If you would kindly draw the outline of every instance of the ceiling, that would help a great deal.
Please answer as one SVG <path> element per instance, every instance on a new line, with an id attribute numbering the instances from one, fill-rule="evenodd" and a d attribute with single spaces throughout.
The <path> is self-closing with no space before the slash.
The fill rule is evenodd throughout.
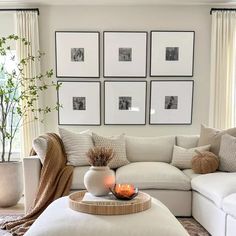
<path id="1" fill-rule="evenodd" d="M 17 6 L 22 5 L 26 6 L 53 5 L 213 5 L 218 6 L 222 5 L 227 6 L 232 6 L 236 5 L 236 0 L 226 1 L 228 0 L 0 0 L 0 6 Z"/>

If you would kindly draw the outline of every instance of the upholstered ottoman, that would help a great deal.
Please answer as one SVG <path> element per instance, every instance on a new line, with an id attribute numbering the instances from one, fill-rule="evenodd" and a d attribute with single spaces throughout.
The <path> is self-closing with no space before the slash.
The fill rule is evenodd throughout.
<path id="1" fill-rule="evenodd" d="M 68 206 L 68 197 L 63 197 L 53 202 L 40 216 L 25 235 L 26 236 L 90 236 L 100 235 L 101 236 L 157 236 L 188 236 L 188 234 L 184 228 L 165 206 L 159 201 L 155 199 L 152 199 L 152 207 L 148 210 L 138 213 L 126 215 L 106 216 L 86 214 L 71 210 Z"/>
<path id="2" fill-rule="evenodd" d="M 223 204 L 223 209 L 227 214 L 227 221 L 226 226 L 227 224 L 226 231 L 226 236 L 235 236 L 236 234 L 236 193 L 234 194 L 232 194 L 225 198 L 224 197 Z"/>

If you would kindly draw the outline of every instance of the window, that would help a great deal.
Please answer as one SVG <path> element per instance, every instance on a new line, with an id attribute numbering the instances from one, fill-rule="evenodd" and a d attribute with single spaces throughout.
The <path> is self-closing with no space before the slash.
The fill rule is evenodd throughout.
<path id="1" fill-rule="evenodd" d="M 20 157 L 21 147 L 21 136 L 19 128 L 16 132 L 15 137 L 13 141 L 12 150 L 12 155 L 11 160 L 17 159 Z M 16 51 L 14 50 L 12 50 L 10 54 L 5 57 L 1 56 L 0 57 L 0 64 L 4 63 L 7 71 L 11 71 L 14 69 L 16 69 L 16 62 L 11 60 L 12 57 L 16 55 Z M 20 117 L 19 116 L 16 112 L 13 117 L 13 122 L 11 122 L 11 118 L 12 117 L 8 117 L 7 123 L 7 127 L 10 132 L 11 123 L 13 124 L 13 129 L 15 129 L 18 121 Z M 0 73 L 0 86 L 6 83 L 6 79 L 7 79 L 4 73 Z M 6 149 L 8 152 L 9 148 L 9 143 L 8 143 Z M 1 151 L 1 146 L 0 149 Z"/>

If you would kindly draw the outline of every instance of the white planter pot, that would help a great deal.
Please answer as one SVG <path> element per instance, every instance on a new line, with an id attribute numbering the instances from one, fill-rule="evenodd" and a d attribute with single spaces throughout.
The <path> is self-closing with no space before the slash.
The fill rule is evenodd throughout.
<path id="1" fill-rule="evenodd" d="M 110 192 L 109 187 L 113 187 L 115 184 L 115 172 L 108 167 L 107 166 L 101 167 L 96 167 L 92 166 L 86 173 L 84 177 L 84 184 L 87 190 L 92 194 L 96 196 L 101 196 L 106 195 Z"/>
<path id="2" fill-rule="evenodd" d="M 0 207 L 8 207 L 16 205 L 20 198 L 21 198 L 23 192 L 23 188 L 22 167 L 22 162 L 3 162 L 5 163 L 0 163 Z"/>

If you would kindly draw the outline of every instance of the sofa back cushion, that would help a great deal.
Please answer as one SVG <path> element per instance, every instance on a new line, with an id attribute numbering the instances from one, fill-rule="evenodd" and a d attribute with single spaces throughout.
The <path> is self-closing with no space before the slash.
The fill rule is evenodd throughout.
<path id="1" fill-rule="evenodd" d="M 33 141 L 32 145 L 34 150 L 37 154 L 42 164 L 43 164 L 47 153 L 47 149 L 48 145 L 47 139 L 44 138 L 40 136 L 36 138 Z"/>
<path id="2" fill-rule="evenodd" d="M 127 157 L 130 162 L 141 162 L 156 161 L 170 163 L 172 158 L 173 146 L 174 148 L 175 142 L 175 136 L 171 136 L 151 137 L 140 137 L 126 136 L 126 147 Z"/>
<path id="3" fill-rule="evenodd" d="M 176 145 L 180 147 L 188 149 L 193 148 L 198 146 L 199 136 L 200 135 L 178 135 L 180 136 L 176 136 Z"/>

